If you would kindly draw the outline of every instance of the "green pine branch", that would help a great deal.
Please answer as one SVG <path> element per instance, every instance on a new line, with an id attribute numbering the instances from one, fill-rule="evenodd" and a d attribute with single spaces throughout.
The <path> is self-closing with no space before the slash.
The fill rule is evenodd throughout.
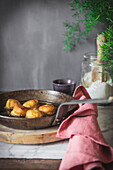
<path id="1" fill-rule="evenodd" d="M 105 67 L 105 71 L 109 71 L 112 77 L 112 81 L 113 79 L 113 0 L 72 0 L 70 4 L 71 9 L 73 13 L 72 18 L 73 16 L 74 22 L 71 23 L 67 22 L 64 23 L 66 29 L 65 34 L 64 41 L 63 39 L 64 48 L 67 52 L 71 51 L 75 46 L 75 45 L 81 41 L 84 41 L 90 34 L 93 30 L 94 27 L 99 23 L 104 23 L 105 27 L 105 31 L 103 33 L 107 40 L 103 47 L 102 45 L 103 50 L 102 59 L 104 62 Z M 82 29 L 81 27 L 82 24 Z"/>

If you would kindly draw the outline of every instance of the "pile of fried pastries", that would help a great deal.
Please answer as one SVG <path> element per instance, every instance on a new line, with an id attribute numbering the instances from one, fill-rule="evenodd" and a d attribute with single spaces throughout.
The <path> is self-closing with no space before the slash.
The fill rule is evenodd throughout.
<path id="1" fill-rule="evenodd" d="M 5 109 L 7 109 L 9 114 L 12 116 L 17 117 L 35 118 L 39 118 L 44 116 L 47 115 L 51 115 L 55 113 L 55 109 L 54 105 L 50 104 L 45 104 L 40 106 L 39 103 L 39 101 L 37 99 L 29 100 L 22 104 L 17 100 L 15 99 L 8 99 L 5 106 Z"/>

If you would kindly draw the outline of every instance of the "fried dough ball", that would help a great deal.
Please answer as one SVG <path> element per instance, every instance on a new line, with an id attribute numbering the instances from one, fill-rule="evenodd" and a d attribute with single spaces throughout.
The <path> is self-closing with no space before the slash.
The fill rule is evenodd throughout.
<path id="1" fill-rule="evenodd" d="M 43 105 L 39 107 L 39 111 L 45 114 L 51 115 L 55 113 L 55 107 L 54 106 L 50 104 L 45 104 L 47 105 Z"/>
<path id="2" fill-rule="evenodd" d="M 12 117 L 13 116 L 17 116 L 20 117 L 21 116 L 25 116 L 28 109 L 22 106 L 15 106 L 11 112 Z"/>
<path id="3" fill-rule="evenodd" d="M 5 108 L 8 109 L 12 109 L 16 106 L 21 106 L 20 102 L 18 100 L 14 99 L 8 99 L 6 103 L 6 104 Z"/>
<path id="4" fill-rule="evenodd" d="M 38 100 L 28 100 L 30 101 L 26 101 L 23 105 L 25 107 L 30 109 L 37 108 L 38 104 Z"/>
<path id="5" fill-rule="evenodd" d="M 35 109 L 31 110 L 28 110 L 26 113 L 26 118 L 36 118 L 43 117 L 43 115 L 39 110 Z"/>

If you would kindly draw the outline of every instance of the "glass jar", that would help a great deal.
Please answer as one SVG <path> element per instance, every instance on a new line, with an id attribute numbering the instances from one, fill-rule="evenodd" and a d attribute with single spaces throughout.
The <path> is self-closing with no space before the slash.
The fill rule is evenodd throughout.
<path id="1" fill-rule="evenodd" d="M 102 63 L 98 62 L 97 57 L 95 53 L 85 53 L 83 59 L 81 66 L 81 83 L 86 89 L 91 97 L 92 98 L 99 98 L 104 99 L 108 98 L 108 97 L 113 95 L 113 89 L 111 75 L 110 77 L 109 73 L 104 71 L 104 67 Z"/>

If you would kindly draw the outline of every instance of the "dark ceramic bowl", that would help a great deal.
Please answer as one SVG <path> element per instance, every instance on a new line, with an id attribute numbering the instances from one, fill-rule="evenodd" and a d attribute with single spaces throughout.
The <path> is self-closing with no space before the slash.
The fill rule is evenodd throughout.
<path id="1" fill-rule="evenodd" d="M 76 86 L 76 82 L 74 80 L 68 79 L 56 79 L 58 80 L 54 80 L 53 83 L 53 90 L 60 92 L 62 92 L 72 96 Z"/>

